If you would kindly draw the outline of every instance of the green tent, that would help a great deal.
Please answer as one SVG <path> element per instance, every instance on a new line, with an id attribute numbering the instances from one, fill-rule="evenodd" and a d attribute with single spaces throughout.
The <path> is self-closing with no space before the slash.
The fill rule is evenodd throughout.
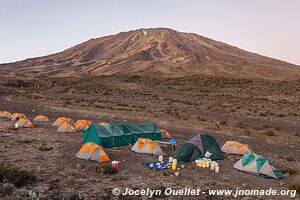
<path id="1" fill-rule="evenodd" d="M 155 123 L 131 124 L 125 123 L 120 124 L 112 124 L 104 126 L 99 125 L 95 124 L 91 125 L 83 134 L 83 144 L 90 142 L 100 145 L 105 148 L 115 147 L 120 146 L 126 146 L 130 144 L 134 144 L 139 138 L 147 138 L 153 140 L 157 140 L 162 141 L 162 136 L 160 130 Z"/>
<path id="2" fill-rule="evenodd" d="M 209 157 L 213 160 L 217 160 L 225 158 L 224 157 L 219 145 L 215 139 L 215 138 L 210 135 L 201 133 L 197 135 L 188 140 L 187 143 L 182 146 L 175 156 L 175 157 L 178 161 L 189 162 L 193 162 L 197 159 L 199 158 L 203 158 L 205 154 L 208 150 L 212 155 Z"/>
<path id="3" fill-rule="evenodd" d="M 234 168 L 244 172 L 261 176 L 265 178 L 269 178 L 269 177 L 277 179 L 285 178 L 284 177 L 280 170 L 276 169 L 273 165 L 270 160 L 266 158 L 253 153 L 252 153 L 244 155 L 233 167 L 235 167 Z"/>

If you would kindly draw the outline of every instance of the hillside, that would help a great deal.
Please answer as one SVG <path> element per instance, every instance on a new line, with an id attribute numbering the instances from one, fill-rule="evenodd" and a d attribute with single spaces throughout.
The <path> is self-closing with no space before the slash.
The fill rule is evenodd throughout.
<path id="1" fill-rule="evenodd" d="M 43 57 L 33 58 L 18 62 L 0 65 L 3 74 L 9 74 L 12 76 L 24 75 L 32 77 L 49 76 L 59 77 L 87 75 L 109 75 L 121 73 L 134 74 L 147 74 L 145 75 L 158 74 L 168 76 L 179 76 L 197 74 L 246 77 L 253 78 L 276 79 L 288 79 L 296 77 L 300 77 L 300 67 L 286 62 L 266 57 L 245 51 L 236 47 L 198 35 L 191 33 L 178 32 L 174 30 L 165 28 L 157 28 L 153 29 L 142 29 L 126 32 L 122 32 L 118 34 L 90 40 L 58 53 Z"/>

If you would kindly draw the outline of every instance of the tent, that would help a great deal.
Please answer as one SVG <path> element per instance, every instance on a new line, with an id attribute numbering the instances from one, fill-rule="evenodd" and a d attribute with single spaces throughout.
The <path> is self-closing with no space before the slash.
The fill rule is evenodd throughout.
<path id="1" fill-rule="evenodd" d="M 74 123 L 74 122 L 71 118 L 67 118 L 66 120 L 68 123 L 73 125 Z"/>
<path id="2" fill-rule="evenodd" d="M 164 155 L 164 153 L 159 144 L 156 142 L 146 138 L 139 138 L 133 146 L 132 146 L 131 150 L 138 153 L 152 154 L 155 155 Z"/>
<path id="3" fill-rule="evenodd" d="M 103 126 L 110 125 L 109 123 L 105 122 L 100 122 L 99 125 Z"/>
<path id="4" fill-rule="evenodd" d="M 34 127 L 30 120 L 26 118 L 22 118 L 20 119 L 15 123 L 20 127 L 29 128 L 34 128 Z"/>
<path id="5" fill-rule="evenodd" d="M 83 137 L 83 143 L 92 142 L 100 145 L 105 148 L 121 146 L 126 146 L 130 144 L 134 144 L 138 138 L 147 138 L 153 140 L 157 140 L 161 141 L 162 139 L 160 130 L 155 123 L 131 124 L 125 123 L 120 124 L 113 124 L 104 126 L 93 124 L 84 132 Z"/>
<path id="6" fill-rule="evenodd" d="M 57 119 L 52 125 L 53 126 L 59 126 L 65 122 L 67 122 L 69 124 L 74 124 L 73 120 L 71 118 L 61 117 Z"/>
<path id="7" fill-rule="evenodd" d="M 89 127 L 92 123 L 92 121 L 88 120 L 80 119 L 82 120 L 77 120 L 76 124 L 75 122 L 74 125 L 75 126 L 78 124 L 84 123 L 89 125 Z"/>
<path id="8" fill-rule="evenodd" d="M 57 131 L 60 132 L 75 133 L 76 133 L 76 131 L 74 127 L 72 127 L 74 126 L 66 122 L 65 122 L 61 124 Z"/>
<path id="9" fill-rule="evenodd" d="M 7 111 L 4 111 L 0 113 L 0 117 L 11 118 L 11 113 Z"/>
<path id="10" fill-rule="evenodd" d="M 160 130 L 162 134 L 162 138 L 165 139 L 172 139 L 172 137 L 170 133 L 166 130 L 164 129 L 160 129 Z"/>
<path id="11" fill-rule="evenodd" d="M 253 152 L 250 148 L 248 144 L 243 144 L 236 141 L 228 141 L 222 146 L 221 150 L 225 153 L 230 154 L 238 154 L 242 155 L 246 154 L 253 153 Z"/>
<path id="12" fill-rule="evenodd" d="M 279 179 L 284 178 L 283 174 L 272 165 L 271 161 L 266 158 L 263 157 L 255 154 L 254 153 L 250 153 L 245 155 L 233 166 L 234 168 L 244 172 L 256 175 L 262 176 L 262 177 Z"/>
<path id="13" fill-rule="evenodd" d="M 90 127 L 91 123 L 88 121 L 82 121 L 78 123 L 77 121 L 75 124 L 75 129 L 80 132 L 81 131 L 85 131 Z"/>
<path id="14" fill-rule="evenodd" d="M 87 160 L 91 160 L 101 162 L 106 162 L 110 161 L 109 157 L 107 155 L 104 151 L 102 147 L 98 145 L 91 142 L 87 142 L 89 143 L 84 144 L 76 155 L 76 157 L 82 159 Z"/>
<path id="15" fill-rule="evenodd" d="M 22 118 L 27 118 L 24 114 L 18 113 L 14 113 L 12 114 L 10 119 L 13 121 L 17 121 Z"/>
<path id="16" fill-rule="evenodd" d="M 224 157 L 219 145 L 215 138 L 210 135 L 201 133 L 197 135 L 188 140 L 187 143 L 182 146 L 180 150 L 176 153 L 175 158 L 179 161 L 190 162 L 194 162 L 196 159 L 205 157 L 205 153 L 208 152 L 212 154 L 210 157 L 212 160 L 216 160 L 223 159 Z"/>
<path id="17" fill-rule="evenodd" d="M 50 122 L 47 116 L 41 115 L 37 115 L 33 120 L 33 121 L 38 122 Z"/>

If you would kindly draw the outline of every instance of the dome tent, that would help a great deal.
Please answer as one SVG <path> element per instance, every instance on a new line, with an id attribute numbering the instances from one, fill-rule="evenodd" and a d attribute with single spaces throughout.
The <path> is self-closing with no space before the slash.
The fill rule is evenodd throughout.
<path id="1" fill-rule="evenodd" d="M 11 113 L 7 111 L 4 111 L 0 113 L 0 117 L 9 118 L 11 118 Z"/>
<path id="2" fill-rule="evenodd" d="M 142 153 L 156 155 L 164 155 L 164 153 L 159 144 L 156 142 L 146 138 L 139 138 L 136 142 L 132 147 L 131 150 L 138 153 Z"/>
<path id="3" fill-rule="evenodd" d="M 76 122 L 74 126 L 74 127 L 78 132 L 85 131 L 90 127 L 91 123 L 90 121 L 79 121 L 81 122 Z"/>
<path id="4" fill-rule="evenodd" d="M 194 136 L 188 140 L 186 144 L 184 144 L 176 154 L 175 157 L 178 161 L 190 162 L 194 162 L 195 160 L 199 158 L 203 158 L 206 152 L 213 154 L 209 157 L 213 160 L 217 160 L 225 158 L 222 152 L 218 143 L 214 137 L 208 134 L 201 133 L 199 134 Z"/>
<path id="5" fill-rule="evenodd" d="M 13 113 L 11 116 L 11 120 L 14 121 L 18 121 L 18 120 L 23 118 L 27 118 L 24 114 L 18 113 Z"/>
<path id="6" fill-rule="evenodd" d="M 254 153 L 250 153 L 243 156 L 233 167 L 238 170 L 248 173 L 252 174 L 257 175 L 268 178 L 269 177 L 273 178 L 278 179 L 284 178 L 283 174 L 272 165 L 271 161 L 266 158 L 263 157 L 255 154 Z"/>
<path id="7" fill-rule="evenodd" d="M 30 120 L 26 118 L 22 118 L 20 119 L 16 122 L 16 123 L 18 127 L 30 128 L 34 128 L 34 127 Z"/>
<path id="8" fill-rule="evenodd" d="M 104 126 L 110 125 L 110 123 L 104 122 L 100 122 L 99 125 Z"/>
<path id="9" fill-rule="evenodd" d="M 38 122 L 50 122 L 48 117 L 43 115 L 37 115 L 33 120 L 33 121 Z"/>
<path id="10" fill-rule="evenodd" d="M 78 126 L 76 125 L 81 124 L 83 123 L 88 125 L 89 127 L 92 123 L 92 121 L 83 119 L 79 119 L 81 120 L 77 120 L 75 124 L 74 122 L 74 126 Z"/>
<path id="11" fill-rule="evenodd" d="M 60 132 L 64 133 L 62 132 L 69 133 L 76 133 L 76 131 L 74 127 L 72 127 L 74 126 L 66 122 L 65 122 L 62 124 L 61 125 L 58 129 L 57 131 Z"/>
<path id="12" fill-rule="evenodd" d="M 52 126 L 59 126 L 57 127 L 61 126 L 64 122 L 67 122 L 69 124 L 74 124 L 73 120 L 71 118 L 61 117 L 59 118 L 53 122 Z"/>
<path id="13" fill-rule="evenodd" d="M 102 147 L 98 145 L 91 142 L 87 142 L 89 143 L 84 144 L 76 155 L 76 157 L 81 159 L 90 160 L 101 162 L 106 162 L 110 161 L 109 157 L 107 155 L 104 151 Z"/>
<path id="14" fill-rule="evenodd" d="M 165 139 L 172 139 L 172 137 L 169 131 L 168 131 L 164 129 L 160 129 L 162 134 L 162 138 Z"/>
<path id="15" fill-rule="evenodd" d="M 242 155 L 246 154 L 253 153 L 253 152 L 250 148 L 248 144 L 243 144 L 236 141 L 228 141 L 222 146 L 221 150 L 225 153 L 230 154 L 237 154 Z"/>

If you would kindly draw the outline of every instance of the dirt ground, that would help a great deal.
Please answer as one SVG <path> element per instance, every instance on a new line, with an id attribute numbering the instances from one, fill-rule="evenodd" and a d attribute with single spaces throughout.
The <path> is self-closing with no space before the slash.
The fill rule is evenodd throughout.
<path id="1" fill-rule="evenodd" d="M 187 164 L 184 168 L 179 170 L 180 176 L 176 177 L 172 171 L 151 171 L 141 164 L 146 161 L 156 161 L 157 158 L 132 152 L 126 147 L 114 148 L 105 150 L 111 159 L 121 161 L 121 170 L 115 175 L 100 175 L 96 173 L 95 168 L 98 164 L 94 162 L 77 159 L 75 155 L 81 146 L 82 133 L 59 133 L 49 124 L 35 124 L 37 128 L 31 129 L 20 128 L 16 131 L 12 131 L 13 122 L 0 118 L 0 163 L 10 165 L 34 173 L 37 177 L 37 182 L 21 188 L 14 188 L 11 195 L 1 195 L 5 199 L 26 199 L 29 191 L 38 191 L 40 199 L 69 199 L 83 197 L 87 199 L 124 199 L 124 196 L 114 197 L 111 192 L 114 187 L 123 189 L 160 188 L 165 187 L 178 188 L 191 187 L 203 190 L 212 189 L 287 189 L 293 184 L 300 184 L 300 150 L 299 146 L 300 138 L 300 81 L 269 81 L 201 76 L 195 76 L 180 78 L 128 76 L 104 77 L 62 78 L 34 80 L 28 80 L 24 78 L 12 79 L 2 77 L 0 81 L 0 110 L 24 113 L 31 119 L 38 114 L 45 114 L 53 121 L 60 116 L 70 117 L 74 120 L 82 119 L 85 114 L 94 122 L 106 121 L 112 123 L 125 122 L 144 122 L 153 121 L 161 127 L 169 130 L 178 143 L 176 150 L 164 149 L 169 156 L 173 156 L 180 147 L 189 137 L 200 132 L 204 132 L 212 134 L 222 146 L 227 140 L 236 140 L 243 143 L 247 143 L 258 154 L 263 155 L 271 160 L 275 166 L 285 174 L 285 179 L 278 180 L 272 179 L 267 179 L 243 173 L 233 169 L 233 164 L 239 160 L 240 156 L 228 156 L 220 162 L 220 173 L 216 173 L 197 167 L 192 163 Z M 194 199 L 230 199 L 233 197 L 203 195 Z M 178 197 L 160 197 L 168 199 L 181 199 Z M 269 199 L 262 195 L 260 199 Z M 273 198 L 282 199 L 279 195 Z"/>

